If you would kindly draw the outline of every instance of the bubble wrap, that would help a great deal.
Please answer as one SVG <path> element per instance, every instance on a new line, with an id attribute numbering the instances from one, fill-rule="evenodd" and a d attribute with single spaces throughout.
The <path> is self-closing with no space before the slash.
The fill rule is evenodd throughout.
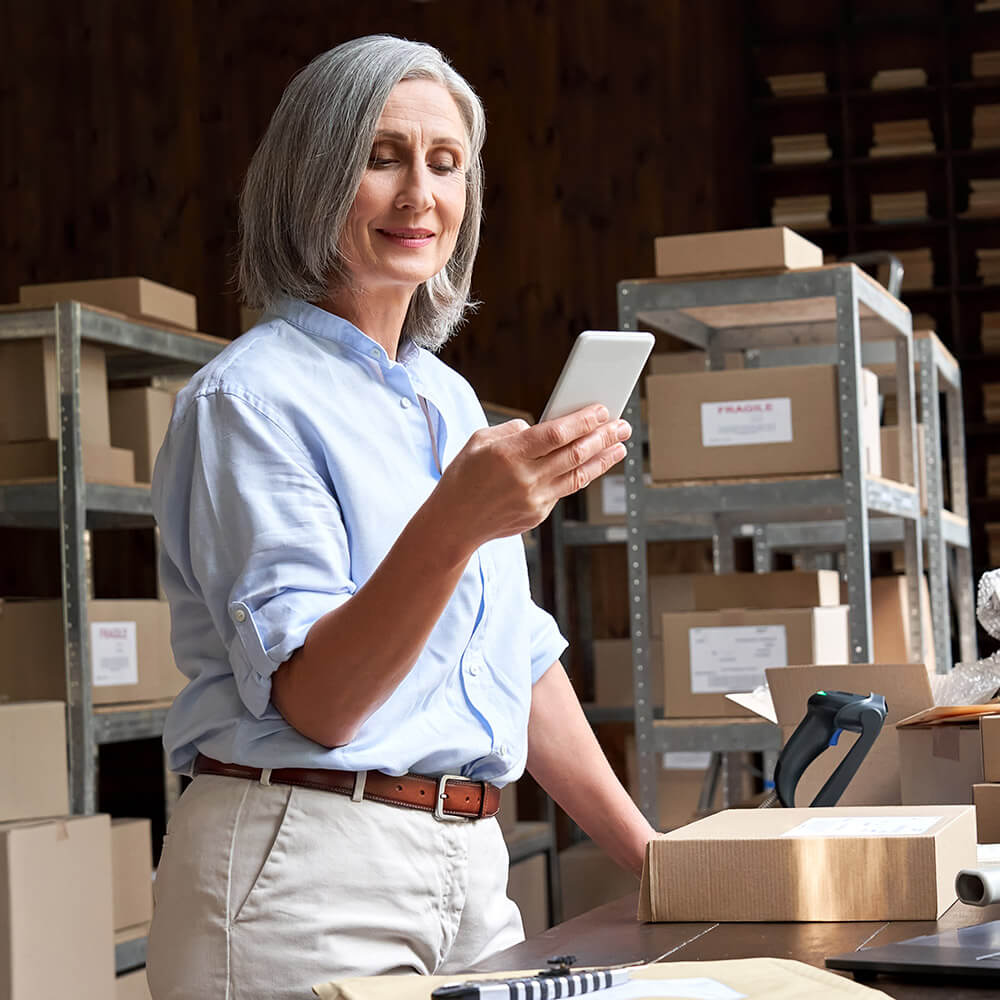
<path id="1" fill-rule="evenodd" d="M 935 703 L 939 705 L 954 705 L 977 704 L 990 700 L 1000 688 L 1000 652 L 996 652 L 974 663 L 958 663 L 950 674 L 931 676 L 932 690 Z M 979 581 L 977 599 L 977 618 L 984 629 L 995 638 L 1000 639 L 1000 570 L 991 570 L 982 575 Z"/>

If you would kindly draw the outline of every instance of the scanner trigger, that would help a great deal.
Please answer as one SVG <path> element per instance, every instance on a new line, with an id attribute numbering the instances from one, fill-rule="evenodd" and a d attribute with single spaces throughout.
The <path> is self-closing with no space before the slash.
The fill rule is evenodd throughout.
<path id="1" fill-rule="evenodd" d="M 840 736 L 843 731 L 843 728 L 837 728 L 833 733 L 830 738 L 828 746 L 836 746 L 838 742 Z"/>

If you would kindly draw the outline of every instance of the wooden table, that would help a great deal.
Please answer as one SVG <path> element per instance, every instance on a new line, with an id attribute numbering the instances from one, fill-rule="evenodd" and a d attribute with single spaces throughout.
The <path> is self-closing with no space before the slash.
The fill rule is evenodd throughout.
<path id="1" fill-rule="evenodd" d="M 588 912 L 498 954 L 475 968 L 477 972 L 544 968 L 548 956 L 571 953 L 580 965 L 607 965 L 639 961 L 704 961 L 765 956 L 795 959 L 824 969 L 824 958 L 861 948 L 1000 919 L 1000 903 L 983 909 L 957 903 L 938 921 L 826 923 L 639 924 L 636 919 L 637 893 Z M 963 1000 L 998 995 L 998 985 L 975 985 L 880 977 L 870 984 L 892 997 L 910 1000 Z"/>

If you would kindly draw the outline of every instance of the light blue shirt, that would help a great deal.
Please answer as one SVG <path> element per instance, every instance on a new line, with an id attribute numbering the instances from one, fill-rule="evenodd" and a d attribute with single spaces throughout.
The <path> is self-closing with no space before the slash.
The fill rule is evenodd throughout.
<path id="1" fill-rule="evenodd" d="M 301 300 L 285 300 L 265 321 L 230 344 L 179 393 L 153 478 L 153 508 L 161 532 L 161 581 L 171 606 L 173 651 L 178 666 L 189 681 L 168 712 L 163 738 L 172 770 L 188 771 L 198 751 L 222 761 L 264 767 L 295 766 L 426 774 L 457 773 L 503 785 L 523 773 L 531 687 L 567 646 L 551 618 L 531 601 L 522 539 L 513 537 L 488 542 L 473 556 L 412 670 L 347 745 L 329 750 L 293 730 L 270 701 L 272 674 L 302 645 L 312 624 L 363 587 L 448 465 L 475 430 L 486 425 L 482 408 L 467 381 L 427 351 L 402 343 L 397 361 L 350 323 Z M 392 608 L 386 608 L 383 628 L 393 629 Z"/>

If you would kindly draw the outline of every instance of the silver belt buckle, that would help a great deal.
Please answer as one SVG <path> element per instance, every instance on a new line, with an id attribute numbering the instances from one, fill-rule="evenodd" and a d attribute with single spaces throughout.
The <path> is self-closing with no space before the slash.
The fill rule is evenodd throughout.
<path id="1" fill-rule="evenodd" d="M 436 800 L 433 814 L 435 818 L 441 821 L 455 821 L 462 822 L 475 817 L 447 814 L 443 811 L 446 798 L 445 783 L 450 780 L 467 782 L 471 780 L 460 775 L 444 774 L 437 778 Z"/>

